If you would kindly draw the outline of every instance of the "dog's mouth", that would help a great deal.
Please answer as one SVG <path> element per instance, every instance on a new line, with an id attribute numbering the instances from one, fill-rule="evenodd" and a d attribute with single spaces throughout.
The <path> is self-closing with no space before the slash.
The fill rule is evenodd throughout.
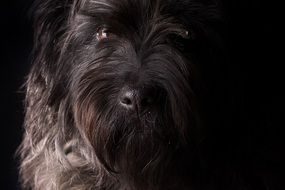
<path id="1" fill-rule="evenodd" d="M 115 172 L 120 172 L 125 171 L 125 168 L 134 169 L 138 171 L 142 170 L 146 170 L 147 167 L 151 167 L 153 162 L 170 153 L 178 147 L 180 143 L 179 132 L 172 118 L 172 114 L 171 109 L 167 108 L 169 104 L 164 101 L 164 105 L 157 104 L 140 111 L 136 110 L 126 109 L 120 105 L 107 113 L 101 112 L 97 115 L 102 115 L 95 125 L 86 133 L 91 135 L 88 138 L 93 147 L 97 157 L 107 170 Z"/>
<path id="2" fill-rule="evenodd" d="M 175 146 L 181 139 L 183 142 L 188 122 L 184 123 L 180 122 L 188 120 L 183 118 L 182 109 L 175 109 L 174 105 L 178 107 L 169 96 L 166 91 L 155 86 L 145 86 L 139 89 L 133 88 L 124 88 L 115 94 L 97 97 L 93 99 L 94 96 L 89 96 L 78 99 L 74 108 L 76 121 L 80 130 L 84 130 L 82 134 L 86 134 L 88 139 L 92 144 L 103 143 L 111 141 L 114 147 L 120 146 L 124 146 L 124 142 L 137 141 L 147 142 L 151 141 L 156 143 L 168 146 Z"/>
<path id="3" fill-rule="evenodd" d="M 107 86 L 103 82 L 90 85 L 82 84 L 76 93 L 74 108 L 74 116 L 76 123 L 84 138 L 92 146 L 96 156 L 100 162 L 108 171 L 115 172 L 124 172 L 131 175 L 135 175 L 146 170 L 145 174 L 153 168 L 159 168 L 161 160 L 168 160 L 177 149 L 185 144 L 187 135 L 187 128 L 190 123 L 186 113 L 190 113 L 187 99 L 184 91 L 180 90 L 175 94 L 175 89 L 168 87 L 157 81 L 144 81 L 135 85 L 127 84 L 118 87 L 109 82 Z M 185 102 L 178 101 L 178 93 Z"/>
<path id="4" fill-rule="evenodd" d="M 118 128 L 109 134 L 105 141 L 95 142 L 94 150 L 96 151 L 96 154 L 100 161 L 105 167 L 108 170 L 117 173 L 124 173 L 134 175 L 138 174 L 135 172 L 142 172 L 157 166 L 161 159 L 166 159 L 167 155 L 171 156 L 170 155 L 178 146 L 178 139 L 174 137 L 177 134 L 171 134 L 171 132 L 163 129 L 166 126 L 161 126 L 158 124 L 153 126 L 135 122 L 136 123 L 124 126 L 113 126 Z M 119 129 L 121 128 L 125 128 L 125 130 Z"/>

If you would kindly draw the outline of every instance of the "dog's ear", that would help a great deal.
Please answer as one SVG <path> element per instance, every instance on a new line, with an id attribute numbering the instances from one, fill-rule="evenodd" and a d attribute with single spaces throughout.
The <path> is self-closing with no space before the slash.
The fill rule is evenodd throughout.
<path id="1" fill-rule="evenodd" d="M 57 112 L 58 107 L 65 92 L 63 92 L 63 82 L 62 78 L 64 69 L 59 69 L 60 65 L 58 63 L 63 45 L 65 33 L 68 27 L 68 19 L 71 13 L 73 6 L 73 0 L 36 0 L 33 5 L 31 10 L 33 19 L 34 35 L 34 45 L 32 55 L 32 67 L 26 83 L 26 122 L 34 122 L 38 120 L 37 115 L 42 117 L 44 115 L 46 116 L 45 120 L 38 123 L 42 123 L 53 122 L 49 112 Z M 28 123 L 27 126 L 33 125 L 32 123 Z M 37 113 L 44 111 L 48 113 Z"/>
<path id="2" fill-rule="evenodd" d="M 17 152 L 21 158 L 20 175 L 23 186 L 28 188 L 35 184 L 33 177 L 37 175 L 40 170 L 44 171 L 49 167 L 45 165 L 44 159 L 56 159 L 54 158 L 46 158 L 50 155 L 46 152 L 55 151 L 55 144 L 58 143 L 56 139 L 61 139 L 64 129 L 62 128 L 63 124 L 59 124 L 58 121 L 65 123 L 68 106 L 64 105 L 67 101 L 65 95 L 62 78 L 63 73 L 59 74 L 65 69 L 60 69 L 58 63 L 61 51 L 62 43 L 64 43 L 64 36 L 68 26 L 68 20 L 71 11 L 74 5 L 72 0 L 36 0 L 33 5 L 31 10 L 34 26 L 34 46 L 32 54 L 32 67 L 26 82 L 26 94 L 25 107 L 26 111 L 25 122 L 25 132 L 23 141 Z"/>
<path id="3" fill-rule="evenodd" d="M 68 19 L 72 5 L 72 0 L 36 0 L 33 5 L 31 10 L 33 19 L 34 36 L 33 61 L 33 67 L 28 82 L 32 82 L 37 83 L 41 86 L 52 85 L 56 70 L 56 64 L 59 58 L 61 50 L 65 31 L 67 30 Z M 52 78 L 48 77 L 52 74 Z M 47 87 L 51 90 L 50 86 Z"/>

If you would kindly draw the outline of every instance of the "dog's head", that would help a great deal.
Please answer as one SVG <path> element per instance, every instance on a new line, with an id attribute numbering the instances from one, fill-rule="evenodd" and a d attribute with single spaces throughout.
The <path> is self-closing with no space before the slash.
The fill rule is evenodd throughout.
<path id="1" fill-rule="evenodd" d="M 199 102 L 200 84 L 199 67 L 203 67 L 203 63 L 211 60 L 211 46 L 209 40 L 212 30 L 211 25 L 218 19 L 217 6 L 214 1 L 177 0 L 71 0 L 62 2 L 53 0 L 48 4 L 43 4 L 39 6 L 36 24 L 39 43 L 37 45 L 39 50 L 36 62 L 41 63 L 34 67 L 32 78 L 43 82 L 49 90 L 48 104 L 53 108 L 58 110 L 64 126 L 74 126 L 85 142 L 93 147 L 96 156 L 100 162 L 107 170 L 124 173 L 131 176 L 142 174 L 157 173 L 156 168 L 161 165 L 165 166 L 171 162 L 173 153 L 182 147 L 187 147 L 197 135 L 201 126 L 199 119 Z"/>

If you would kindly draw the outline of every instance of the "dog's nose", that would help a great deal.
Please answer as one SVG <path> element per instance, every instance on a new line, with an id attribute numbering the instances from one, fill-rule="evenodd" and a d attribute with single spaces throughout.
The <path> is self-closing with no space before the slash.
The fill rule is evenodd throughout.
<path id="1" fill-rule="evenodd" d="M 136 104 L 135 95 L 136 97 L 135 91 L 133 90 L 125 90 L 127 91 L 123 92 L 120 98 L 120 101 L 121 105 L 125 107 L 126 108 L 131 109 L 135 108 Z"/>
<path id="2" fill-rule="evenodd" d="M 148 89 L 144 88 L 139 90 L 129 89 L 123 91 L 120 97 L 120 103 L 124 108 L 132 110 L 136 109 L 139 111 L 141 111 L 150 107 L 154 104 L 156 96 L 155 90 L 153 89 Z"/>

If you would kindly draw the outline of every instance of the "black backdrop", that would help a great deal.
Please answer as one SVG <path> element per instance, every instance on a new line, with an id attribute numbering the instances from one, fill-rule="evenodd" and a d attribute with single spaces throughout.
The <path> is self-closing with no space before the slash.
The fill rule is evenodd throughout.
<path id="1" fill-rule="evenodd" d="M 27 12 L 30 2 L 29 0 L 17 0 L 13 1 L 2 1 L 0 7 L 0 21 L 1 19 L 0 29 L 1 33 L 0 38 L 1 49 L 0 54 L 0 64 L 1 78 L 0 82 L 1 88 L 0 98 L 1 102 L 0 105 L 1 115 L 0 113 L 1 121 L 1 140 L 1 155 L 0 153 L 1 161 L 1 177 L 0 190 L 12 190 L 19 189 L 17 184 L 16 159 L 14 159 L 15 150 L 21 140 L 23 113 L 22 103 L 23 97 L 23 93 L 21 93 L 21 87 L 28 69 L 29 61 L 29 54 L 32 44 L 32 38 L 31 25 L 28 21 Z"/>
<path id="2" fill-rule="evenodd" d="M 241 97 L 234 101 L 240 101 L 240 107 L 246 112 L 244 117 L 252 128 L 247 129 L 247 133 L 253 135 L 258 145 L 253 145 L 260 154 L 268 154 L 267 151 L 270 151 L 270 157 L 276 160 L 276 163 L 283 162 L 281 152 L 284 146 L 284 124 L 285 112 L 284 101 L 285 97 L 282 91 L 285 86 L 283 82 L 284 75 L 281 58 L 284 51 L 283 44 L 280 43 L 281 37 L 280 33 L 281 26 L 285 22 L 279 22 L 281 19 L 281 12 L 278 5 L 272 1 L 250 0 L 224 0 L 224 8 L 226 12 L 226 20 L 228 24 L 227 28 L 228 32 L 226 41 L 230 63 L 227 68 L 230 74 L 229 92 L 236 93 L 240 93 Z M 32 44 L 32 28 L 27 15 L 27 11 L 30 4 L 30 0 L 15 0 L 11 1 L 2 2 L 0 6 L 1 56 L 0 62 L 1 78 L 0 82 L 1 86 L 0 100 L 1 112 L 1 127 L 0 131 L 1 135 L 0 153 L 1 161 L 1 177 L 0 190 L 13 190 L 17 189 L 17 163 L 13 156 L 15 151 L 21 140 L 23 114 L 21 86 L 27 73 L 29 66 L 29 55 Z M 266 146 L 258 146 L 263 143 Z M 258 127 L 262 129 L 255 129 Z"/>

